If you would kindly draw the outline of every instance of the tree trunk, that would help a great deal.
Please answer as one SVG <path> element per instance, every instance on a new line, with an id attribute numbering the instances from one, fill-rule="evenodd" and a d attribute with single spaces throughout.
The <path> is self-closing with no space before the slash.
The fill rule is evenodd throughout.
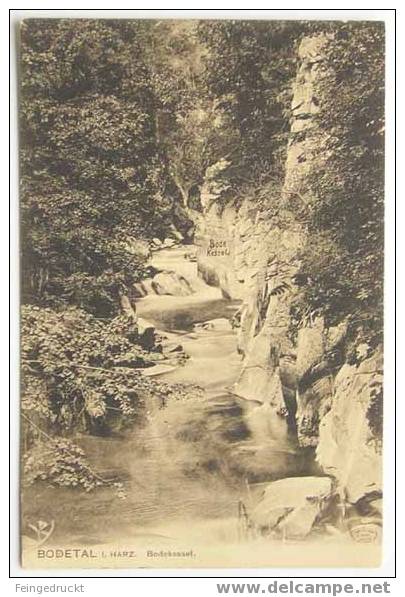
<path id="1" fill-rule="evenodd" d="M 189 190 L 191 187 L 190 185 L 187 187 L 181 183 L 177 175 L 172 175 L 174 181 L 176 185 L 179 190 L 182 197 L 183 206 L 187 209 L 188 209 Z"/>

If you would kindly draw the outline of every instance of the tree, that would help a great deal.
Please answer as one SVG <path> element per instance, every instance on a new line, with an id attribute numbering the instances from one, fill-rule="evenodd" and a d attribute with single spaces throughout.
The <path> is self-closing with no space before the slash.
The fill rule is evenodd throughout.
<path id="1" fill-rule="evenodd" d="M 132 420 L 142 407 L 143 396 L 170 395 L 171 389 L 143 379 L 138 369 L 151 364 L 161 348 L 157 344 L 145 350 L 134 318 L 119 317 L 122 296 L 130 291 L 132 284 L 145 274 L 149 239 L 158 236 L 165 237 L 170 228 L 173 199 L 167 191 L 169 177 L 157 145 L 155 103 L 150 74 L 144 61 L 143 50 L 147 29 L 140 21 L 56 20 L 25 20 L 21 30 L 21 187 L 22 259 L 22 403 L 25 482 L 40 480 L 57 485 L 81 486 L 88 490 L 105 483 L 87 464 L 83 452 L 68 439 L 80 431 L 88 433 L 109 433 L 119 422 Z"/>
<path id="2" fill-rule="evenodd" d="M 167 165 L 167 170 L 182 205 L 186 210 L 199 207 L 198 198 L 207 168 L 221 158 L 229 146 L 229 134 L 231 130 L 222 120 L 222 111 L 218 108 L 216 100 L 207 91 L 204 75 L 204 59 L 207 49 L 198 34 L 198 21 L 159 21 L 152 24 L 148 31 L 148 41 L 145 45 L 146 60 L 152 76 L 156 110 L 156 133 L 162 157 Z"/>
<path id="3" fill-rule="evenodd" d="M 234 194 L 242 194 L 246 184 L 258 188 L 272 180 L 281 187 L 284 175 L 284 162 L 289 130 L 288 122 L 292 80 L 295 75 L 295 45 L 307 26 L 302 22 L 273 22 L 271 28 L 267 22 L 243 21 L 206 21 L 199 24 L 199 35 L 206 47 L 204 79 L 209 91 L 232 133 L 228 133 L 229 145 L 224 154 L 232 162 L 227 173 Z"/>
<path id="4" fill-rule="evenodd" d="M 308 307 L 322 312 L 331 324 L 349 317 L 352 331 L 356 337 L 364 339 L 373 346 L 381 342 L 383 326 L 384 168 L 384 29 L 381 23 L 350 23 L 335 26 L 334 34 L 329 40 L 324 50 L 324 66 L 315 91 L 319 104 L 319 112 L 312 130 L 315 137 L 313 146 L 319 148 L 314 156 L 314 168 L 306 183 L 306 196 L 310 198 L 308 209 L 302 216 L 308 233 L 308 242 L 302 253 L 301 273 L 302 289 L 297 305 L 302 310 Z"/>
<path id="5" fill-rule="evenodd" d="M 21 130 L 21 168 L 23 279 L 24 296 L 31 301 L 41 301 L 45 304 L 75 303 L 101 316 L 114 315 L 119 308 L 119 298 L 142 273 L 145 251 L 131 241 L 165 234 L 168 226 L 167 215 L 173 206 L 165 191 L 167 178 L 156 144 L 154 102 L 149 75 L 142 56 L 143 26 L 137 22 L 73 20 L 28 20 L 22 25 Z"/>

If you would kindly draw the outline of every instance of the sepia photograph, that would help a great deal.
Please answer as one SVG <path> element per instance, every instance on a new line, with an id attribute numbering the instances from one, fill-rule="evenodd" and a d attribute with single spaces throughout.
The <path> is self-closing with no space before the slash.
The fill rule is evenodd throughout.
<path id="1" fill-rule="evenodd" d="M 384 20 L 257 20 L 237 19 L 26 18 L 18 23 L 18 78 L 20 265 L 20 557 L 24 569 L 168 569 L 289 567 L 370 568 L 381 566 L 383 530 L 383 452 L 385 25 Z"/>

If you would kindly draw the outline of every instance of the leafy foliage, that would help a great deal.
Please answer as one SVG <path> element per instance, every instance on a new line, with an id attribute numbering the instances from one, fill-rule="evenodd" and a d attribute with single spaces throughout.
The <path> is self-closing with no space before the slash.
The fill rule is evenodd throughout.
<path id="1" fill-rule="evenodd" d="M 381 444 L 383 435 L 383 388 L 381 384 L 376 383 L 371 392 L 371 399 L 367 413 L 367 417 L 369 425 L 374 437 L 374 441 Z"/>
<path id="2" fill-rule="evenodd" d="M 21 146 L 22 296 L 22 367 L 23 445 L 25 450 L 28 480 L 45 479 L 55 484 L 80 485 L 87 489 L 98 484 L 77 449 L 65 439 L 79 431 L 106 434 L 139 416 L 144 400 L 176 395 L 183 396 L 190 390 L 149 381 L 138 370 L 163 357 L 158 343 L 146 353 L 134 319 L 120 315 L 122 296 L 130 294 L 133 283 L 144 277 L 150 237 L 165 238 L 174 225 L 187 228 L 190 224 L 182 213 L 158 138 L 157 106 L 164 105 L 164 98 L 156 99 L 157 86 L 146 60 L 151 23 L 145 21 L 61 20 L 26 20 L 21 27 L 21 92 L 20 115 Z"/>
<path id="3" fill-rule="evenodd" d="M 302 261 L 300 275 L 302 292 L 296 304 L 296 313 L 302 313 L 308 307 L 324 314 L 330 323 L 335 323 L 348 316 L 352 330 L 361 342 L 368 341 L 373 347 L 381 341 L 383 287 L 384 145 L 384 30 L 380 23 L 350 23 L 338 26 L 325 47 L 323 67 L 315 91 L 319 106 L 313 131 L 314 161 L 316 165 L 306 181 L 306 196 L 310 198 L 308 208 L 302 216 L 308 232 L 308 242 L 302 252 Z"/>
<path id="4" fill-rule="evenodd" d="M 250 194 L 270 181 L 276 181 L 280 189 L 283 180 L 285 155 L 289 131 L 288 123 L 292 80 L 295 75 L 295 45 L 307 26 L 302 22 L 273 22 L 271 27 L 265 22 L 243 21 L 206 21 L 199 24 L 199 34 L 206 47 L 204 79 L 224 125 L 229 129 L 228 136 L 227 158 L 231 163 L 227 173 L 233 194 L 246 194 L 246 187 L 250 187 Z"/>
<path id="5" fill-rule="evenodd" d="M 82 310 L 72 308 L 57 312 L 47 308 L 27 305 L 22 307 L 22 344 L 21 348 L 22 370 L 22 410 L 25 482 L 30 484 L 39 479 L 60 486 L 82 487 L 88 491 L 104 484 L 113 485 L 122 493 L 118 482 L 103 479 L 91 469 L 82 450 L 68 439 L 79 432 L 106 435 L 118 431 L 132 422 L 142 420 L 143 406 L 155 400 L 159 405 L 166 399 L 186 398 L 194 389 L 188 386 L 172 385 L 154 382 L 142 376 L 139 369 L 152 365 L 162 357 L 158 343 L 149 351 L 143 350 L 137 326 L 131 317 L 121 316 L 107 322 L 98 320 Z"/>
<path id="6" fill-rule="evenodd" d="M 208 92 L 204 75 L 204 58 L 208 50 L 198 35 L 199 24 L 195 21 L 159 21 L 150 26 L 148 42 L 145 46 L 146 59 L 151 72 L 156 104 L 156 133 L 162 156 L 166 161 L 168 173 L 181 201 L 186 208 L 199 209 L 199 193 L 204 180 L 207 168 L 221 158 L 229 148 L 233 133 L 231 128 L 223 119 L 224 113 L 215 100 Z"/>
<path id="7" fill-rule="evenodd" d="M 139 23 L 95 20 L 28 20 L 22 25 L 21 130 L 21 176 L 24 298 L 50 305 L 77 304 L 101 316 L 114 316 L 119 310 L 119 295 L 142 275 L 145 251 L 128 251 L 127 240 L 163 235 L 168 226 L 167 214 L 172 208 L 172 202 L 165 192 L 167 178 L 156 147 L 154 100 L 147 69 L 141 56 L 143 25 Z"/>
<path id="8" fill-rule="evenodd" d="M 131 317 L 121 316 L 107 322 L 97 320 L 92 316 L 75 308 L 58 312 L 34 306 L 23 306 L 22 311 L 22 343 L 21 352 L 23 372 L 23 412 L 28 416 L 34 415 L 52 424 L 52 429 L 64 433 L 79 429 L 108 434 L 111 423 L 115 421 L 118 413 L 128 418 L 136 415 L 136 406 L 148 395 L 159 394 L 160 388 L 141 376 L 139 369 L 153 364 L 160 356 L 160 348 L 158 344 L 150 353 L 141 348 L 137 326 Z"/>
<path id="9" fill-rule="evenodd" d="M 88 492 L 98 487 L 109 484 L 109 481 L 104 479 L 95 473 L 90 467 L 85 458 L 84 451 L 70 441 L 65 439 L 49 439 L 45 442 L 41 441 L 37 442 L 29 452 L 25 454 L 23 459 L 24 473 L 24 485 L 30 485 L 37 481 L 46 482 L 52 486 L 73 487 L 80 487 Z"/>
<path id="10" fill-rule="evenodd" d="M 145 401 L 186 396 L 192 389 L 151 382 L 138 371 L 161 358 L 159 343 L 146 351 L 134 319 L 120 314 L 122 297 L 145 275 L 150 237 L 165 238 L 174 228 L 181 229 L 189 241 L 192 225 L 186 213 L 201 209 L 200 192 L 204 184 L 221 205 L 249 196 L 260 218 L 271 218 L 281 227 L 290 227 L 292 218 L 305 227 L 309 239 L 300 256 L 300 270 L 295 280 L 300 289 L 292 309 L 296 329 L 308 312 L 325 315 L 328 325 L 348 319 L 357 347 L 360 340 L 369 350 L 382 340 L 384 78 L 383 29 L 379 23 L 326 23 L 230 21 L 177 21 L 51 20 L 24 21 L 21 33 L 21 154 L 22 296 L 23 439 L 26 482 L 45 481 L 51 484 L 92 489 L 105 482 L 90 468 L 81 449 L 67 439 L 79 432 L 107 434 L 139 416 Z M 296 141 L 289 131 L 292 85 L 296 72 L 296 48 L 302 36 L 319 31 L 330 33 L 315 91 L 319 109 L 311 129 L 314 168 L 305 179 L 307 202 L 285 207 L 280 198 L 284 180 L 287 145 Z M 377 392 L 369 414 L 378 436 L 381 398 Z M 283 281 L 272 292 L 280 296 L 289 288 Z"/>

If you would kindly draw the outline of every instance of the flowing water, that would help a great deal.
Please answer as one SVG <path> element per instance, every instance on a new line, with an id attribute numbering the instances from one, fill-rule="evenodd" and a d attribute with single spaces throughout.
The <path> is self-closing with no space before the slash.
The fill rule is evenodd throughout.
<path id="1" fill-rule="evenodd" d="M 90 459 L 105 476 L 117 474 L 125 478 L 125 499 L 114 496 L 110 490 L 101 489 L 88 495 L 62 488 L 37 488 L 30 490 L 29 517 L 33 520 L 57 520 L 53 540 L 79 544 L 107 543 L 116 539 L 130 541 L 144 537 L 148 540 L 152 537 L 178 539 L 203 534 L 214 541 L 236 539 L 238 528 L 238 501 L 248 499 L 248 484 L 305 473 L 308 467 L 304 455 L 296 449 L 294 442 L 282 442 L 268 426 L 265 406 L 246 401 L 232 394 L 232 387 L 241 369 L 241 357 L 237 352 L 235 331 L 229 322 L 239 303 L 222 298 L 221 290 L 206 285 L 198 276 L 196 263 L 185 258 L 185 248 L 159 250 L 151 264 L 159 270 L 176 272 L 188 281 L 193 291 L 189 296 L 149 295 L 137 302 L 137 314 L 149 321 L 168 339 L 179 343 L 189 357 L 184 364 L 158 378 L 166 383 L 196 384 L 203 389 L 203 393 L 191 392 L 189 398 L 167 401 L 164 406 L 151 403 L 142 426 L 137 425 L 123 437 L 83 437 L 79 440 Z"/>
<path id="2" fill-rule="evenodd" d="M 99 490 L 98 494 L 80 495 L 62 489 L 46 489 L 57 498 L 46 505 L 49 512 L 37 511 L 38 518 L 49 518 L 51 510 L 59 522 L 55 530 L 55 539 L 67 533 L 77 541 L 104 541 L 124 533 L 129 538 L 141 529 L 180 524 L 187 526 L 226 519 L 232 521 L 230 533 L 235 535 L 238 500 L 245 495 L 248 482 L 261 481 L 302 473 L 305 467 L 303 458 L 293 445 L 280 445 L 277 438 L 272 437 L 266 424 L 265 407 L 250 403 L 232 394 L 232 387 L 240 371 L 241 359 L 236 346 L 236 333 L 229 322 L 239 303 L 223 298 L 220 289 L 208 286 L 197 276 L 197 264 L 185 258 L 186 248 L 172 248 L 157 252 L 151 264 L 159 270 L 173 271 L 187 279 L 193 291 L 189 296 L 176 296 L 151 294 L 139 300 L 136 307 L 138 315 L 149 321 L 168 339 L 180 344 L 188 356 L 185 364 L 168 373 L 158 376 L 160 380 L 169 383 L 195 384 L 203 389 L 202 395 L 191 392 L 190 398 L 167 401 L 163 408 L 151 402 L 145 424 L 136 427 L 123 438 L 83 437 L 80 441 L 90 459 L 105 471 L 117 472 L 125 477 L 126 499 L 111 499 L 111 491 Z M 43 489 L 37 489 L 36 502 L 41 505 Z"/>
<path id="3" fill-rule="evenodd" d="M 196 263 L 185 259 L 185 248 L 172 248 L 157 252 L 152 262 L 157 269 L 174 271 L 186 278 L 193 290 L 189 296 L 148 295 L 137 302 L 137 315 L 150 321 L 170 341 L 180 344 L 188 356 L 185 364 L 155 378 L 168 383 L 194 384 L 202 388 L 202 392 L 191 391 L 189 398 L 169 399 L 163 405 L 150 402 L 144 423 L 118 437 L 81 437 L 80 441 L 90 459 L 105 476 L 116 473 L 125 478 L 125 497 L 113 494 L 112 489 L 101 489 L 90 494 L 59 488 L 32 488 L 24 501 L 29 503 L 28 516 L 31 521 L 55 520 L 55 530 L 48 544 L 120 547 L 124 544 L 143 549 L 201 548 L 208 545 L 211 552 L 198 565 L 222 565 L 225 546 L 232 564 L 232 549 L 237 545 L 236 566 L 252 560 L 251 566 L 268 563 L 266 551 L 252 552 L 245 540 L 241 541 L 238 513 L 239 499 L 248 502 L 255 484 L 289 476 L 313 474 L 307 455 L 298 450 L 294 441 L 281 440 L 269 423 L 272 417 L 266 416 L 266 407 L 235 396 L 231 389 L 241 369 L 241 356 L 237 353 L 236 334 L 229 321 L 238 305 L 222 297 L 220 289 L 210 287 L 198 278 Z M 147 559 L 126 565 L 166 566 L 174 563 L 151 562 Z M 284 546 L 273 546 L 273 559 L 281 556 Z M 304 555 L 300 549 L 290 557 L 303 559 Z M 114 560 L 109 565 L 125 565 Z"/>

